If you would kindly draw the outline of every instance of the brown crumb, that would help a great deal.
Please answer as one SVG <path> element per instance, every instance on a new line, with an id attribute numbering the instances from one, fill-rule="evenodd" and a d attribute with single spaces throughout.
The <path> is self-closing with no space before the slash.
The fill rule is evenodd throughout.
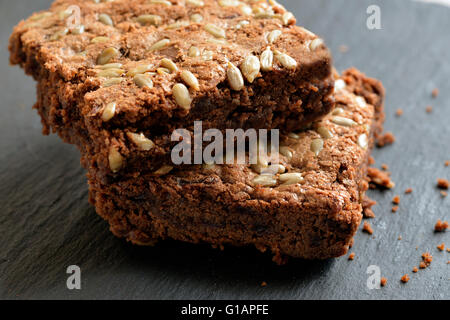
<path id="1" fill-rule="evenodd" d="M 347 53 L 349 51 L 349 47 L 346 45 L 340 45 L 339 47 L 339 51 L 342 53 Z"/>
<path id="2" fill-rule="evenodd" d="M 379 137 L 377 142 L 377 146 L 381 148 L 387 145 L 393 144 L 395 141 L 395 136 L 390 132 L 388 132 L 383 135 L 384 136 Z"/>
<path id="3" fill-rule="evenodd" d="M 447 252 L 449 252 L 450 254 L 450 248 L 447 248 Z"/>
<path id="4" fill-rule="evenodd" d="M 355 254 L 353 251 L 352 254 L 351 252 L 348 258 L 348 260 L 354 260 Z"/>
<path id="5" fill-rule="evenodd" d="M 402 240 L 402 236 L 400 236 L 399 235 L 398 240 Z"/>
<path id="6" fill-rule="evenodd" d="M 423 262 L 420 262 L 419 266 L 421 269 L 425 269 L 427 267 L 426 263 L 422 261 Z"/>
<path id="7" fill-rule="evenodd" d="M 401 196 L 398 195 L 394 196 L 394 197 L 392 201 L 393 203 L 398 205 L 400 202 L 400 197 Z"/>
<path id="8" fill-rule="evenodd" d="M 437 249 L 440 251 L 444 251 L 445 248 L 445 244 L 443 243 L 439 245 L 438 244 Z"/>
<path id="9" fill-rule="evenodd" d="M 431 106 L 427 106 L 426 108 L 426 112 L 429 113 L 431 113 L 433 111 L 433 107 Z"/>
<path id="10" fill-rule="evenodd" d="M 375 215 L 372 209 L 372 206 L 376 205 L 377 202 L 373 200 L 366 196 L 365 195 L 362 202 L 363 212 L 364 218 L 375 218 Z"/>
<path id="11" fill-rule="evenodd" d="M 449 224 L 447 221 L 443 221 L 443 223 L 440 219 L 436 222 L 435 227 L 435 232 L 444 232 L 447 228 L 448 230 Z"/>
<path id="12" fill-rule="evenodd" d="M 431 254 L 427 252 L 426 252 L 422 254 L 422 258 L 424 262 L 428 265 L 432 263 L 433 258 Z"/>
<path id="13" fill-rule="evenodd" d="M 261 284 L 261 287 L 266 287 L 267 285 L 267 284 L 264 280 Z"/>
<path id="14" fill-rule="evenodd" d="M 380 284 L 382 287 L 386 286 L 387 282 L 387 278 L 383 277 L 380 279 Z"/>
<path id="15" fill-rule="evenodd" d="M 412 188 L 408 188 L 405 190 L 405 194 L 409 194 L 413 192 L 413 189 Z"/>
<path id="16" fill-rule="evenodd" d="M 436 88 L 432 90 L 432 97 L 435 98 L 439 95 L 439 90 L 440 89 Z"/>
<path id="17" fill-rule="evenodd" d="M 375 159 L 371 156 L 370 156 L 368 161 L 369 165 L 371 165 L 375 164 Z"/>
<path id="18" fill-rule="evenodd" d="M 450 166 L 450 160 L 448 160 L 443 164 L 447 167 Z"/>
<path id="19" fill-rule="evenodd" d="M 450 183 L 448 180 L 444 179 L 438 179 L 437 182 L 437 187 L 443 189 L 449 189 Z"/>
<path id="20" fill-rule="evenodd" d="M 368 168 L 368 176 L 371 183 L 375 185 L 380 187 L 392 189 L 395 185 L 395 184 L 391 179 L 388 174 L 376 168 Z"/>
<path id="21" fill-rule="evenodd" d="M 396 115 L 398 116 L 402 116 L 403 114 L 403 109 L 400 108 L 396 110 Z"/>
<path id="22" fill-rule="evenodd" d="M 392 208 L 392 212 L 395 213 L 398 211 L 399 207 L 400 206 L 393 206 Z"/>
<path id="23" fill-rule="evenodd" d="M 363 225 L 363 232 L 365 232 L 369 234 L 370 235 L 374 234 L 373 233 L 373 230 L 370 224 L 370 222 L 369 224 L 366 220 Z"/>
<path id="24" fill-rule="evenodd" d="M 417 273 L 418 271 L 418 269 L 415 265 L 412 270 L 413 273 Z"/>
<path id="25" fill-rule="evenodd" d="M 401 280 L 403 283 L 407 283 L 410 279 L 408 274 L 406 274 L 402 276 Z"/>
<path id="26" fill-rule="evenodd" d="M 389 170 L 389 168 L 387 164 L 382 164 L 381 167 L 381 169 L 385 171 Z"/>
<path id="27" fill-rule="evenodd" d="M 447 197 L 448 193 L 445 191 L 440 191 L 441 196 L 443 197 Z"/>

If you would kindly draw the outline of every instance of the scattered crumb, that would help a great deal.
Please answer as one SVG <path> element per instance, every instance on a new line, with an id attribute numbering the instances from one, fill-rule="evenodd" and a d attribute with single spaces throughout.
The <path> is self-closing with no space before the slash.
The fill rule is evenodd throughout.
<path id="1" fill-rule="evenodd" d="M 264 280 L 261 284 L 261 287 L 266 287 L 267 285 L 267 284 Z"/>
<path id="2" fill-rule="evenodd" d="M 423 262 L 420 262 L 419 266 L 421 269 L 425 269 L 427 267 L 426 263 L 422 261 Z"/>
<path id="3" fill-rule="evenodd" d="M 368 163 L 369 161 L 369 165 L 371 165 L 375 164 L 375 161 L 373 157 L 371 156 L 370 155 L 369 159 Z"/>
<path id="4" fill-rule="evenodd" d="M 448 193 L 445 191 L 440 191 L 441 196 L 443 197 L 447 197 Z"/>
<path id="5" fill-rule="evenodd" d="M 368 176 L 371 182 L 377 186 L 391 189 L 396 186 L 395 185 L 395 184 L 391 179 L 388 174 L 376 168 L 368 168 Z"/>
<path id="6" fill-rule="evenodd" d="M 438 244 L 437 249 L 440 251 L 444 251 L 445 248 L 445 244 L 443 243 L 439 245 Z"/>
<path id="7" fill-rule="evenodd" d="M 355 254 L 353 251 L 352 254 L 351 252 L 348 258 L 348 260 L 354 260 Z"/>
<path id="8" fill-rule="evenodd" d="M 433 259 L 432 255 L 430 253 L 426 252 L 422 254 L 422 257 L 423 261 L 427 267 L 430 265 Z"/>
<path id="9" fill-rule="evenodd" d="M 432 97 L 435 98 L 439 95 L 439 90 L 440 89 L 436 88 L 432 90 Z"/>
<path id="10" fill-rule="evenodd" d="M 341 53 L 345 53 L 349 51 L 349 47 L 346 45 L 340 45 L 339 50 Z"/>
<path id="11" fill-rule="evenodd" d="M 370 224 L 370 222 L 369 224 L 366 220 L 363 225 L 363 232 L 365 232 L 371 235 L 373 234 L 373 230 Z"/>
<path id="12" fill-rule="evenodd" d="M 419 269 L 415 266 L 414 266 L 412 270 L 413 273 L 417 273 Z"/>
<path id="13" fill-rule="evenodd" d="M 407 283 L 410 279 L 408 274 L 406 274 L 402 276 L 401 280 L 403 283 Z"/>
<path id="14" fill-rule="evenodd" d="M 402 240 L 402 236 L 400 236 L 399 235 L 398 240 Z"/>
<path id="15" fill-rule="evenodd" d="M 388 132 L 383 135 L 384 136 L 379 137 L 377 142 L 377 146 L 381 148 L 387 145 L 393 144 L 395 141 L 395 136 L 390 132 Z"/>
<path id="16" fill-rule="evenodd" d="M 383 277 L 382 277 L 380 281 L 380 285 L 383 287 L 386 286 L 387 282 L 387 278 Z"/>
<path id="17" fill-rule="evenodd" d="M 450 160 L 448 160 L 443 164 L 447 167 L 450 166 Z"/>
<path id="18" fill-rule="evenodd" d="M 375 215 L 372 209 L 372 206 L 376 205 L 377 202 L 373 200 L 366 196 L 364 196 L 362 203 L 363 208 L 363 212 L 364 218 L 375 218 Z"/>
<path id="19" fill-rule="evenodd" d="M 385 171 L 389 170 L 389 168 L 387 164 L 382 164 L 381 167 L 381 169 Z"/>
<path id="20" fill-rule="evenodd" d="M 432 106 L 427 106 L 426 108 L 426 112 L 429 113 L 431 113 L 433 110 Z"/>
<path id="21" fill-rule="evenodd" d="M 440 219 L 436 222 L 435 227 L 435 232 L 444 232 L 447 228 L 448 230 L 449 225 L 447 221 L 442 222 Z"/>
<path id="22" fill-rule="evenodd" d="M 396 195 L 392 200 L 393 203 L 398 205 L 400 202 L 400 196 L 398 195 Z"/>
<path id="23" fill-rule="evenodd" d="M 392 208 L 392 212 L 395 213 L 398 211 L 399 207 L 400 206 L 393 206 Z"/>
<path id="24" fill-rule="evenodd" d="M 447 248 L 447 252 L 449 252 L 450 254 L 450 248 Z"/>
<path id="25" fill-rule="evenodd" d="M 443 189 L 449 189 L 450 183 L 448 180 L 444 179 L 438 179 L 437 182 L 437 187 Z"/>
<path id="26" fill-rule="evenodd" d="M 401 116 L 403 115 L 403 109 L 400 108 L 396 110 L 396 115 L 400 117 Z"/>
<path id="27" fill-rule="evenodd" d="M 408 188 L 405 190 L 405 194 L 409 194 L 413 192 L 413 189 L 412 188 Z"/>

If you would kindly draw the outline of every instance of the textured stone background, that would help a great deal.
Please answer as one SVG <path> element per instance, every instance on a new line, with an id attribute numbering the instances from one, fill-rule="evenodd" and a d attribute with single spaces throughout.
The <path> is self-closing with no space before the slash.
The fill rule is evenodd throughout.
<path id="1" fill-rule="evenodd" d="M 109 233 L 107 224 L 97 217 L 87 200 L 87 186 L 76 149 L 59 141 L 56 136 L 42 137 L 40 121 L 31 107 L 35 101 L 34 83 L 17 67 L 13 68 L 8 65 L 7 41 L 12 28 L 19 20 L 38 10 L 47 8 L 51 0 L 0 0 L 0 111 L 0 297 L 9 299 L 48 298 L 68 298 L 225 299 L 437 299 L 450 298 L 449 253 L 437 251 L 435 246 L 445 241 L 450 247 L 450 233 L 434 234 L 433 228 L 437 218 L 450 220 L 450 197 L 442 198 L 435 186 L 437 177 L 450 178 L 450 168 L 444 168 L 444 160 L 450 160 L 450 7 L 399 0 L 336 0 L 284 1 L 298 18 L 298 22 L 324 37 L 333 51 L 338 69 L 354 66 L 383 81 L 388 93 L 386 129 L 394 132 L 397 138 L 395 145 L 373 152 L 378 166 L 387 162 L 398 187 L 393 191 L 369 193 L 379 204 L 374 208 L 377 218 L 371 221 L 375 235 L 370 236 L 359 231 L 352 251 L 356 254 L 355 261 L 348 261 L 346 257 L 325 261 L 292 260 L 287 266 L 276 267 L 268 256 L 258 253 L 253 249 L 228 248 L 223 252 L 201 245 L 197 246 L 166 241 L 153 248 L 133 247 L 115 238 Z M 378 265 L 388 280 L 388 286 L 380 290 L 369 290 L 366 286 L 367 277 L 366 270 L 369 265 Z M 66 290 L 66 267 L 74 263 L 82 268 L 82 290 L 74 292 Z M 371 4 L 378 4 L 382 11 L 382 30 L 370 31 L 366 28 L 366 8 Z M 421 252 L 430 251 L 435 258 L 429 269 L 412 274 L 411 268 L 419 263 Z M 403 195 L 398 214 L 391 213 L 391 199 L 396 194 Z M 409 273 L 412 279 L 408 284 L 401 284 L 399 280 L 404 273 Z M 432 99 L 430 93 L 437 86 L 441 93 L 437 99 Z M 402 107 L 406 113 L 400 118 L 395 117 L 395 109 Z M 403 192 L 408 186 L 414 189 L 413 194 L 404 196 Z M 347 45 L 350 51 L 342 53 L 338 50 L 341 45 Z M 431 115 L 424 112 L 427 105 L 434 106 Z M 260 287 L 261 281 L 267 281 L 267 287 Z"/>

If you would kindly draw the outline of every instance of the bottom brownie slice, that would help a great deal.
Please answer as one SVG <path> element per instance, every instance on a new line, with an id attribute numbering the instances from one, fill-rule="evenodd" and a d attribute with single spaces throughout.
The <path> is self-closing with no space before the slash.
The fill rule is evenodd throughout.
<path id="1" fill-rule="evenodd" d="M 105 183 L 95 168 L 89 168 L 90 199 L 99 214 L 109 222 L 113 233 L 139 245 L 152 245 L 159 239 L 170 238 L 194 243 L 205 242 L 215 246 L 232 245 L 253 245 L 261 251 L 269 250 L 275 255 L 274 262 L 283 263 L 286 256 L 310 259 L 323 259 L 340 256 L 346 253 L 350 242 L 362 220 L 362 201 L 368 186 L 366 178 L 369 158 L 375 137 L 382 131 L 384 90 L 380 82 L 366 77 L 354 68 L 345 72 L 336 82 L 336 109 L 324 119 L 313 124 L 306 130 L 281 137 L 280 160 L 283 169 L 273 177 L 261 176 L 250 165 L 228 165 L 180 166 L 164 176 L 146 175 Z"/>

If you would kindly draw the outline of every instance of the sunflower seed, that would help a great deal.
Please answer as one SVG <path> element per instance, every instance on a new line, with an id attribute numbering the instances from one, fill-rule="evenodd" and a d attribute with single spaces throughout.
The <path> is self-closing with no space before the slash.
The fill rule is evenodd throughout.
<path id="1" fill-rule="evenodd" d="M 119 84 L 123 81 L 123 78 L 119 78 L 115 77 L 116 78 L 110 78 L 106 80 L 102 83 L 102 87 L 109 87 L 114 85 Z"/>
<path id="2" fill-rule="evenodd" d="M 205 30 L 212 35 L 217 38 L 226 38 L 226 35 L 225 30 L 213 24 L 206 24 L 204 27 Z"/>
<path id="3" fill-rule="evenodd" d="M 175 84 L 172 90 L 173 90 L 173 95 L 176 101 L 179 106 L 186 110 L 189 110 L 191 106 L 192 100 L 189 91 L 185 85 L 180 83 L 176 83 L 178 84 Z"/>
<path id="4" fill-rule="evenodd" d="M 277 173 L 281 174 L 285 173 L 286 169 L 286 167 L 280 164 L 276 164 L 278 165 L 273 165 L 273 166 L 277 171 Z"/>
<path id="5" fill-rule="evenodd" d="M 253 16 L 257 19 L 270 19 L 275 17 L 274 13 L 273 12 L 269 12 L 263 11 L 262 12 L 258 12 Z"/>
<path id="6" fill-rule="evenodd" d="M 235 7 L 239 5 L 240 5 L 240 1 L 236 0 L 219 0 L 218 2 L 220 6 L 225 7 Z"/>
<path id="7" fill-rule="evenodd" d="M 113 26 L 114 24 L 113 20 L 112 19 L 108 14 L 103 13 L 98 16 L 98 21 L 99 21 L 104 24 L 109 26 Z"/>
<path id="8" fill-rule="evenodd" d="M 227 39 L 219 39 L 215 38 L 211 38 L 206 40 L 210 43 L 212 43 L 222 45 L 226 45 L 229 43 L 225 40 Z"/>
<path id="9" fill-rule="evenodd" d="M 191 21 L 195 23 L 199 23 L 203 21 L 203 16 L 200 14 L 196 13 L 196 14 L 191 15 L 190 20 L 191 18 Z"/>
<path id="10" fill-rule="evenodd" d="M 268 71 L 272 70 L 273 66 L 273 60 L 274 56 L 272 51 L 270 47 L 267 48 L 267 49 L 262 52 L 260 59 L 261 66 L 261 70 L 266 71 Z"/>
<path id="11" fill-rule="evenodd" d="M 163 39 L 155 43 L 151 46 L 149 50 L 152 51 L 156 51 L 161 49 L 167 46 L 170 42 L 170 40 L 168 39 Z"/>
<path id="12" fill-rule="evenodd" d="M 30 17 L 29 20 L 32 21 L 38 21 L 48 17 L 52 16 L 52 12 L 44 12 L 42 13 L 36 14 Z"/>
<path id="13" fill-rule="evenodd" d="M 170 74 L 171 72 L 170 70 L 166 68 L 161 67 L 156 69 L 157 73 L 157 74 L 162 75 Z"/>
<path id="14" fill-rule="evenodd" d="M 65 10 L 59 11 L 58 13 L 58 17 L 60 20 L 64 20 L 72 15 L 72 10 L 68 10 L 70 9 L 68 8 Z"/>
<path id="15" fill-rule="evenodd" d="M 188 21 L 180 21 L 175 23 L 165 26 L 167 27 L 165 28 L 169 30 L 173 29 L 176 29 L 188 26 L 190 25 L 190 22 Z"/>
<path id="16" fill-rule="evenodd" d="M 172 171 L 173 169 L 173 167 L 171 166 L 165 165 L 163 166 L 154 172 L 154 174 L 160 176 L 165 175 Z"/>
<path id="17" fill-rule="evenodd" d="M 104 43 L 110 41 L 110 38 L 102 36 L 98 36 L 100 37 L 96 37 L 91 40 L 91 43 Z"/>
<path id="18" fill-rule="evenodd" d="M 280 30 L 272 30 L 267 36 L 267 42 L 270 44 L 274 43 L 282 33 Z"/>
<path id="19" fill-rule="evenodd" d="M 115 58 L 116 57 L 120 56 L 120 51 L 113 47 L 109 47 L 109 48 L 104 49 L 100 54 L 97 59 L 97 64 L 99 65 L 103 65 L 109 63 L 109 61 Z"/>
<path id="20" fill-rule="evenodd" d="M 238 23 L 235 28 L 237 29 L 241 29 L 241 28 L 250 24 L 250 22 L 246 20 L 243 20 L 239 22 Z"/>
<path id="21" fill-rule="evenodd" d="M 319 154 L 323 149 L 324 145 L 324 141 L 321 139 L 313 139 L 310 146 L 311 151 L 317 156 L 319 155 Z"/>
<path id="22" fill-rule="evenodd" d="M 245 4 L 243 4 L 239 7 L 242 13 L 243 14 L 248 16 L 252 14 L 253 12 L 251 7 Z"/>
<path id="23" fill-rule="evenodd" d="M 242 73 L 249 82 L 252 83 L 259 73 L 260 69 L 260 62 L 258 58 L 255 56 L 251 55 L 246 57 L 241 65 L 241 67 Z"/>
<path id="24" fill-rule="evenodd" d="M 193 73 L 187 70 L 183 70 L 181 73 L 181 79 L 188 85 L 195 90 L 198 91 L 200 90 L 198 79 L 196 77 Z"/>
<path id="25" fill-rule="evenodd" d="M 314 51 L 325 43 L 324 42 L 322 39 L 318 38 L 317 38 L 315 39 L 311 42 L 309 46 L 312 51 Z"/>
<path id="26" fill-rule="evenodd" d="M 162 19 L 161 16 L 151 14 L 147 14 L 145 15 L 141 15 L 136 18 L 136 21 L 142 25 L 149 25 L 158 26 L 162 23 Z"/>
<path id="27" fill-rule="evenodd" d="M 279 149 L 279 153 L 284 156 L 289 160 L 291 160 L 293 156 L 293 154 L 291 150 L 286 146 L 281 146 Z"/>
<path id="28" fill-rule="evenodd" d="M 188 52 L 188 56 L 191 57 L 196 57 L 200 56 L 201 53 L 199 48 L 198 48 L 194 46 L 193 46 L 189 48 Z"/>
<path id="29" fill-rule="evenodd" d="M 360 96 L 357 96 L 355 99 L 356 102 L 360 108 L 364 108 L 368 105 L 367 104 L 364 98 Z"/>
<path id="30" fill-rule="evenodd" d="M 204 2 L 200 0 L 186 0 L 186 3 L 190 5 L 192 5 L 198 7 L 202 7 L 204 6 Z"/>
<path id="31" fill-rule="evenodd" d="M 155 146 L 154 142 L 151 140 L 145 137 L 146 136 L 142 133 L 139 134 L 128 132 L 127 135 L 130 140 L 143 151 L 148 151 L 154 148 Z"/>
<path id="32" fill-rule="evenodd" d="M 301 183 L 305 180 L 304 179 L 301 174 L 302 173 L 284 173 L 286 174 L 281 174 L 279 177 L 279 181 L 283 183 L 283 185 L 291 185 Z"/>
<path id="33" fill-rule="evenodd" d="M 121 69 L 111 68 L 110 69 L 106 69 L 101 71 L 96 75 L 99 77 L 109 78 L 116 77 L 120 77 L 123 73 L 124 75 L 125 70 Z"/>
<path id="34" fill-rule="evenodd" d="M 293 132 L 292 132 L 288 134 L 288 137 L 291 138 L 296 139 L 300 139 L 300 136 L 297 134 Z"/>
<path id="35" fill-rule="evenodd" d="M 333 134 L 325 127 L 323 126 L 319 126 L 316 131 L 319 133 L 322 138 L 327 139 L 333 138 Z"/>
<path id="36" fill-rule="evenodd" d="M 270 175 L 258 175 L 260 176 L 256 176 L 252 181 L 253 185 L 257 185 L 265 187 L 269 187 L 276 186 L 277 182 L 278 181 L 274 179 L 274 176 Z"/>
<path id="37" fill-rule="evenodd" d="M 335 81 L 334 87 L 334 91 L 337 92 L 341 91 L 342 90 L 346 87 L 346 84 L 344 80 L 340 79 L 339 79 Z"/>
<path id="38" fill-rule="evenodd" d="M 363 134 L 358 137 L 358 144 L 361 148 L 366 149 L 367 149 L 369 141 L 368 140 L 368 136 L 365 134 Z"/>
<path id="39" fill-rule="evenodd" d="M 124 161 L 122 156 L 118 150 L 114 147 L 112 146 L 109 151 L 109 157 L 108 155 L 109 164 L 111 171 L 114 173 L 118 172 L 123 167 L 123 163 Z"/>
<path id="40" fill-rule="evenodd" d="M 153 67 L 153 65 L 149 64 L 141 64 L 143 65 L 139 65 L 132 69 L 131 69 L 127 72 L 127 76 L 132 77 L 133 77 L 138 74 L 142 74 L 147 72 L 151 70 Z"/>
<path id="41" fill-rule="evenodd" d="M 160 4 L 168 6 L 171 6 L 172 4 L 172 3 L 166 0 L 150 0 L 149 2 L 152 4 Z"/>
<path id="42" fill-rule="evenodd" d="M 75 27 L 70 30 L 71 34 L 75 35 L 79 35 L 83 34 L 85 30 L 85 26 L 83 25 L 79 25 Z"/>
<path id="43" fill-rule="evenodd" d="M 333 116 L 331 120 L 332 122 L 338 125 L 350 127 L 357 125 L 357 123 L 351 119 L 339 116 Z"/>
<path id="44" fill-rule="evenodd" d="M 228 62 L 227 75 L 228 81 L 230 85 L 233 90 L 238 91 L 242 90 L 244 87 L 244 82 L 242 74 L 240 70 L 235 65 L 230 62 Z"/>
<path id="45" fill-rule="evenodd" d="M 165 58 L 161 60 L 161 66 L 168 69 L 171 73 L 179 71 L 177 66 L 172 60 Z"/>
<path id="46" fill-rule="evenodd" d="M 287 12 L 283 14 L 281 19 L 284 25 L 286 25 L 293 24 L 295 21 L 295 17 L 291 12 Z"/>
<path id="47" fill-rule="evenodd" d="M 275 57 L 280 64 L 284 67 L 291 70 L 294 69 L 296 69 L 297 65 L 297 61 L 288 55 L 277 50 L 275 50 Z"/>
<path id="48" fill-rule="evenodd" d="M 332 113 L 332 115 L 340 115 L 344 113 L 344 112 L 343 108 L 339 107 L 338 107 L 334 109 Z"/>
<path id="49" fill-rule="evenodd" d="M 134 83 L 139 87 L 142 88 L 146 87 L 149 88 L 153 88 L 153 82 L 149 75 L 141 74 L 136 74 L 133 78 Z"/>
<path id="50" fill-rule="evenodd" d="M 213 52 L 208 50 L 204 50 L 202 54 L 202 56 L 203 60 L 208 61 L 212 60 L 213 58 L 213 54 L 214 54 Z"/>
<path id="51" fill-rule="evenodd" d="M 116 104 L 115 102 L 111 102 L 106 105 L 102 113 L 102 120 L 105 122 L 107 122 L 113 118 L 115 114 L 116 110 Z"/>
<path id="52" fill-rule="evenodd" d="M 63 29 L 58 31 L 51 35 L 50 40 L 53 41 L 59 40 L 64 37 L 64 36 L 68 34 L 69 30 L 66 28 Z"/>

